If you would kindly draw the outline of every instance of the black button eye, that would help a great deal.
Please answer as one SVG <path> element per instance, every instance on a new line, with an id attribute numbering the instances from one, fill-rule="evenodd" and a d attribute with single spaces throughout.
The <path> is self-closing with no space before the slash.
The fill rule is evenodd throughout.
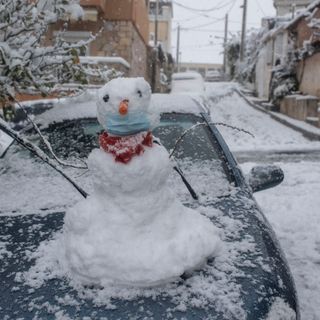
<path id="1" fill-rule="evenodd" d="M 109 100 L 109 96 L 107 93 L 103 98 L 104 102 L 108 102 Z"/>
<path id="2" fill-rule="evenodd" d="M 141 99 L 142 96 L 142 94 L 141 90 L 138 90 L 137 93 Z"/>

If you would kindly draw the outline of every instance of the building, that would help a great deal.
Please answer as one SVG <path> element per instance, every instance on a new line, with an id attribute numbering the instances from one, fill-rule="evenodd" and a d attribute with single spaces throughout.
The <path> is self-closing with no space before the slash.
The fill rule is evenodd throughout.
<path id="1" fill-rule="evenodd" d="M 171 32 L 172 28 L 173 8 L 171 0 L 158 0 L 158 18 L 157 16 L 158 24 L 158 42 L 161 46 L 164 52 L 171 53 Z M 149 5 L 149 42 L 153 47 L 155 40 L 155 23 L 157 8 L 156 9 L 157 0 L 150 0 Z"/>
<path id="2" fill-rule="evenodd" d="M 87 51 L 82 54 L 91 57 L 118 57 L 123 59 L 125 63 L 107 64 L 121 71 L 127 76 L 141 76 L 147 79 L 149 78 L 147 63 L 149 33 L 148 0 L 81 0 L 80 3 L 84 10 L 84 17 L 79 21 L 68 20 L 67 30 L 63 34 L 64 41 L 75 42 L 81 40 L 88 40 L 92 34 L 95 35 L 95 39 L 89 45 Z M 60 21 L 50 27 L 47 35 L 46 42 L 48 44 L 52 43 L 63 28 L 65 21 Z M 118 58 L 117 62 L 122 61 Z"/>
<path id="3" fill-rule="evenodd" d="M 149 0 L 149 44 L 150 48 L 149 55 L 149 65 L 153 65 L 150 71 L 150 76 L 152 79 L 152 87 L 155 92 L 167 92 L 169 89 L 168 84 L 170 83 L 172 74 L 174 69 L 174 61 L 171 52 L 171 33 L 173 13 L 173 6 L 171 0 Z M 156 45 L 157 49 L 155 52 L 153 49 Z M 156 41 L 156 35 L 157 37 L 157 44 Z M 155 34 L 157 29 L 157 35 Z"/>
<path id="4" fill-rule="evenodd" d="M 294 14 L 302 9 L 306 8 L 312 1 L 313 0 L 274 0 L 274 6 L 276 9 L 276 15 L 279 16 L 283 16 L 289 14 L 295 15 Z"/>
<path id="5" fill-rule="evenodd" d="M 279 103 L 281 112 L 299 120 L 305 120 L 320 127 L 320 121 L 318 110 L 318 104 L 320 97 L 320 89 L 319 87 L 320 79 L 320 1 L 315 1 L 289 21 L 282 20 L 280 24 L 272 23 L 273 27 L 270 30 L 263 38 L 256 65 L 255 87 L 258 95 L 261 98 L 270 99 L 270 93 L 280 92 L 279 89 L 283 90 L 288 83 L 287 79 L 292 78 L 296 83 L 294 93 L 290 90 L 285 90 L 286 97 L 281 94 Z M 274 71 L 283 76 L 281 83 L 275 74 Z M 277 84 L 276 88 L 271 85 Z"/>

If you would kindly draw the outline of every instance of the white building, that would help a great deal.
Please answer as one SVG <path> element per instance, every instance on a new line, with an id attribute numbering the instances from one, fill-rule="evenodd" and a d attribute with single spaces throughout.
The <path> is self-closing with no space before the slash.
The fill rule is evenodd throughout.
<path id="1" fill-rule="evenodd" d="M 311 3 L 314 1 L 312 0 L 274 0 L 274 6 L 276 9 L 276 14 L 277 16 L 281 16 L 289 14 L 293 14 L 298 11 L 305 8 Z"/>
<path id="2" fill-rule="evenodd" d="M 163 50 L 168 53 L 171 53 L 171 37 L 172 27 L 173 9 L 172 0 L 159 0 L 158 3 L 158 41 L 161 45 Z M 157 0 L 150 0 L 149 5 L 149 28 L 150 32 L 149 39 L 150 45 L 153 46 L 154 44 L 155 30 L 156 6 Z"/>

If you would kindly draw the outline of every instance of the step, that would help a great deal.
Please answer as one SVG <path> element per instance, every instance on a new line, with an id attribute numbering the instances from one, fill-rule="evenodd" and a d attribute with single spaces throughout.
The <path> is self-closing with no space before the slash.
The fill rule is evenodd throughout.
<path id="1" fill-rule="evenodd" d="M 306 122 L 316 127 L 320 127 L 320 121 L 319 117 L 307 117 L 306 120 Z"/>

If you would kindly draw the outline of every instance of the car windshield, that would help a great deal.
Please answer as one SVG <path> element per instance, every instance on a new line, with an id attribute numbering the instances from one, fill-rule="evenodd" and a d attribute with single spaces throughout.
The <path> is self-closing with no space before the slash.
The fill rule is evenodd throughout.
<path id="1" fill-rule="evenodd" d="M 79 195 L 75 189 L 48 165 L 30 155 L 28 151 L 23 150 L 20 146 L 14 145 L 9 150 L 4 158 L 0 160 L 2 164 L 0 172 L 2 182 L 2 191 L 0 195 L 0 200 L 2 204 L 1 212 L 35 213 L 41 210 L 63 210 L 67 206 L 71 205 L 79 200 Z M 188 181 L 202 201 L 210 200 L 227 194 L 232 186 L 223 162 L 220 157 L 209 129 L 203 125 L 199 125 L 189 131 L 176 146 L 173 157 Z M 55 153 L 62 159 L 74 160 L 79 157 L 85 160 L 93 148 L 99 147 L 97 138 L 102 129 L 95 119 L 78 119 L 51 124 L 43 132 L 50 142 Z M 154 136 L 159 138 L 161 142 L 169 152 L 173 149 L 177 141 L 184 131 L 196 124 L 204 121 L 200 117 L 189 114 L 163 114 L 159 125 L 154 130 Z M 90 194 L 92 189 L 92 184 L 89 171 L 65 167 L 64 171 Z M 192 199 L 180 176 L 173 170 L 169 181 L 173 189 L 185 204 L 191 203 Z M 32 134 L 28 137 L 34 142 L 39 143 L 40 147 L 45 149 L 44 145 L 40 143 L 37 134 Z"/>

